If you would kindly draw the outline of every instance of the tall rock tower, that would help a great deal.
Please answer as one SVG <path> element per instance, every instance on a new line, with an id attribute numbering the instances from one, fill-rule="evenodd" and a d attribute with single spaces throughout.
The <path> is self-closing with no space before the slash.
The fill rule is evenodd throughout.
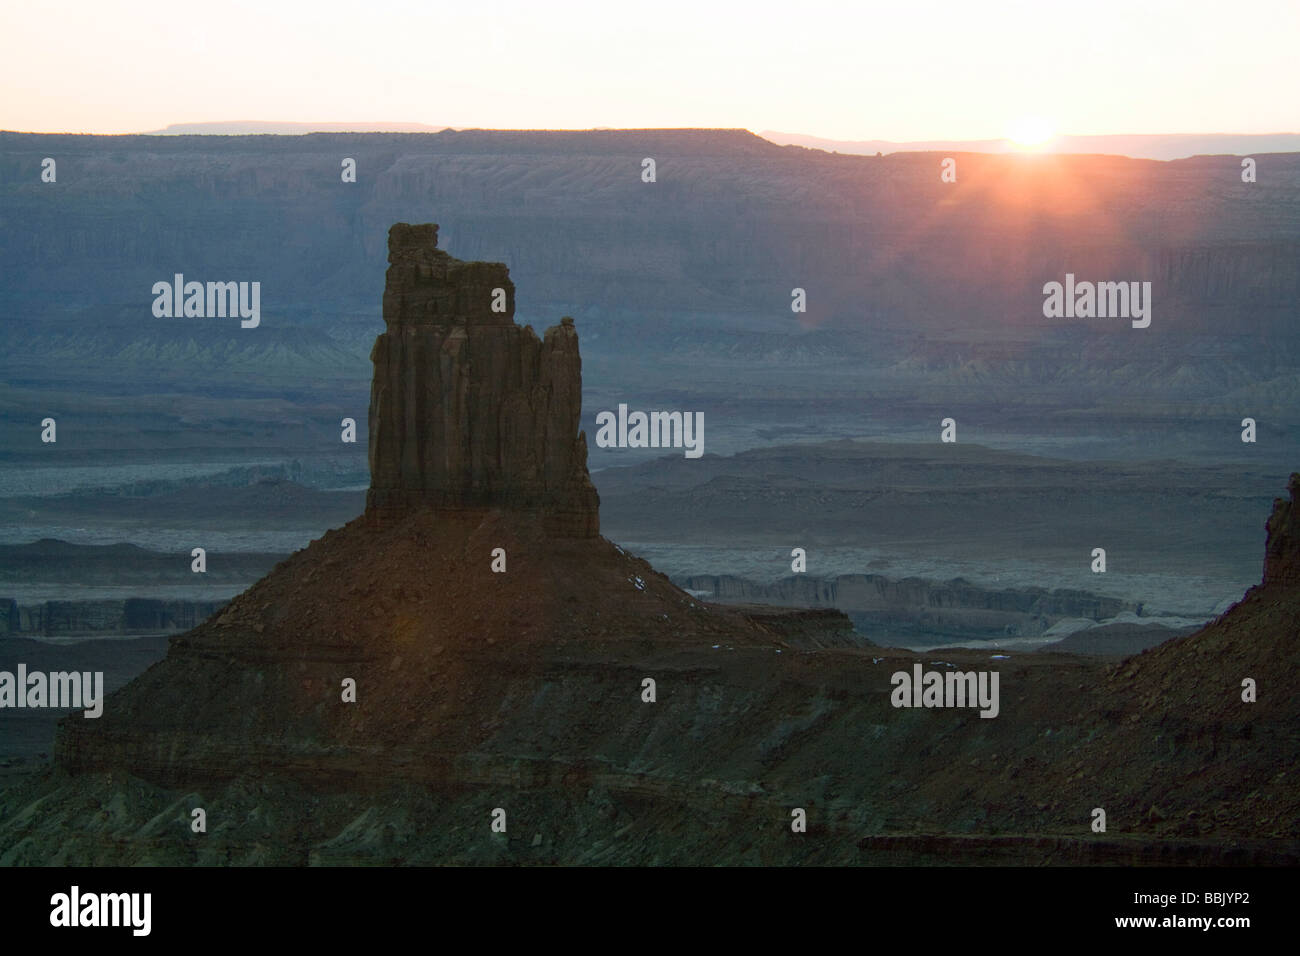
<path id="1" fill-rule="evenodd" d="M 494 508 L 517 512 L 542 520 L 550 533 L 567 537 L 590 537 L 598 535 L 598 496 L 588 474 L 586 436 L 579 430 L 581 407 L 581 364 L 576 328 L 567 316 L 540 341 L 532 329 L 514 324 L 514 287 L 504 263 L 462 262 L 437 248 L 437 224 L 396 224 L 389 231 L 389 262 L 382 308 L 387 330 L 377 338 L 371 356 L 374 367 L 369 415 L 369 459 L 371 479 L 366 508 L 368 517 L 391 521 L 414 509 L 455 510 Z M 492 311 L 504 298 L 505 311 Z"/>

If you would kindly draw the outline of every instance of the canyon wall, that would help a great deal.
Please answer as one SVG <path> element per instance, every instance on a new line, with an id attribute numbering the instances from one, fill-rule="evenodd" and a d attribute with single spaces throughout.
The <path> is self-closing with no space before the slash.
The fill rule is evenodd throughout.
<path id="1" fill-rule="evenodd" d="M 631 130 L 579 132 L 448 131 L 435 134 L 317 134 L 304 136 L 106 137 L 0 133 L 0 192 L 15 227 L 0 234 L 0 312 L 118 303 L 137 305 L 154 280 L 170 277 L 172 267 L 209 272 L 199 278 L 260 277 L 269 309 L 291 309 L 306 298 L 339 315 L 367 306 L 365 289 L 382 266 L 386 225 L 434 208 L 461 255 L 506 262 L 537 304 L 573 310 L 757 312 L 797 328 L 787 308 L 793 284 L 810 289 L 807 324 L 860 327 L 898 320 L 925 326 L 978 316 L 984 325 L 1032 328 L 1041 318 L 1041 283 L 1072 271 L 1081 278 L 1150 279 L 1159 296 L 1153 335 L 1177 329 L 1207 331 L 1229 320 L 1238 334 L 1270 327 L 1291 337 L 1286 319 L 1300 289 L 1300 154 L 1260 156 L 1258 183 L 1241 183 L 1237 157 L 1207 156 L 1163 163 L 1110 156 L 1007 156 L 957 153 L 958 182 L 940 182 L 940 153 L 900 153 L 880 158 L 778 146 L 742 130 Z M 59 159 L 57 184 L 39 182 L 40 161 L 47 156 Z M 357 182 L 340 183 L 342 157 L 357 159 Z M 641 161 L 648 156 L 659 163 L 656 183 L 641 182 Z"/>

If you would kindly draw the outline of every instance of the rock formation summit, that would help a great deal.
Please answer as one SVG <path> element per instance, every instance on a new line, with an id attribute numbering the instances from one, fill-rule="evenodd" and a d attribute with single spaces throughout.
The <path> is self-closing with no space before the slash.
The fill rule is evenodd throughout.
<path id="1" fill-rule="evenodd" d="M 369 417 L 371 486 L 367 498 L 367 513 L 390 519 L 425 505 L 439 511 L 491 507 L 543 517 L 552 534 L 590 538 L 598 533 L 598 496 L 588 474 L 586 436 L 579 429 L 581 406 L 581 362 L 574 320 L 566 317 L 539 340 L 531 328 L 514 324 L 514 287 L 503 264 L 459 261 L 437 247 L 437 224 L 392 226 L 382 314 L 387 327 L 373 347 L 374 374 Z"/>

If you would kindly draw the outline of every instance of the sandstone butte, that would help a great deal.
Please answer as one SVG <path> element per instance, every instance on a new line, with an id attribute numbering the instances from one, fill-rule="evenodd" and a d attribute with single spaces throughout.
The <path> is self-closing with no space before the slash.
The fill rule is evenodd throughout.
<path id="1" fill-rule="evenodd" d="M 1002 712 L 986 721 L 973 710 L 892 709 L 890 673 L 940 656 L 871 646 L 836 612 L 705 605 L 598 534 L 598 499 L 587 474 L 577 330 L 569 319 L 538 337 L 512 321 L 514 291 L 503 265 L 459 262 L 436 248 L 436 226 L 394 225 L 370 409 L 371 486 L 365 513 L 288 558 L 214 617 L 172 641 L 165 659 L 107 698 L 102 718 L 61 721 L 52 771 L 0 795 L 0 863 L 1029 863 L 1300 863 L 1300 791 L 1294 779 L 1299 737 L 1300 475 L 1268 519 L 1264 582 L 1204 629 L 1118 663 L 1040 652 L 991 661 L 988 650 L 944 650 L 942 659 L 962 669 L 999 668 Z M 490 834 L 489 813 L 508 809 L 509 835 Z M 205 807 L 210 831 L 191 833 L 190 809 Z M 1107 834 L 1089 831 L 1093 807 L 1107 809 Z M 808 811 L 808 832 L 790 832 L 793 807 Z M 1257 681 L 1258 703 L 1241 701 L 1242 679 Z M 490 570 L 495 548 L 507 552 L 507 573 Z M 491 312 L 494 289 L 505 289 L 507 312 Z M 657 701 L 642 700 L 645 678 L 656 680 Z M 356 681 L 356 703 L 341 700 L 346 679 Z"/>
<path id="2" fill-rule="evenodd" d="M 630 642 L 646 646 L 766 645 L 772 654 L 786 635 L 813 644 L 865 645 L 840 611 L 707 607 L 598 534 L 598 497 L 587 470 L 586 436 L 580 431 L 581 365 L 576 327 L 569 317 L 539 337 L 513 321 L 514 288 L 504 264 L 460 261 L 437 248 L 437 225 L 393 225 L 382 311 L 387 328 L 376 340 L 369 421 L 371 481 L 365 514 L 293 555 L 207 622 L 173 641 L 166 658 L 116 695 L 111 711 L 92 725 L 66 724 L 56 751 L 61 765 L 79 771 L 118 767 L 175 787 L 250 771 L 371 774 L 387 766 L 421 769 L 422 756 L 471 751 L 483 740 L 482 718 L 457 722 L 467 707 L 488 703 L 501 667 L 474 662 L 484 651 L 507 653 L 507 670 L 528 666 L 532 643 L 554 650 L 570 645 Z M 341 703 L 342 679 L 357 681 L 357 705 Z M 492 572 L 493 551 L 505 550 L 506 573 Z M 497 289 L 504 290 L 505 312 L 491 311 Z M 629 685 L 639 703 L 640 676 Z"/>

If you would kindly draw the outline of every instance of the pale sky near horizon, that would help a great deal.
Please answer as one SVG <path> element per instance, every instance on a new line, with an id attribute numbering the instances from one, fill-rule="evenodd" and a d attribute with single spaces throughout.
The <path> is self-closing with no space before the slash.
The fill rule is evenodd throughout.
<path id="1" fill-rule="evenodd" d="M 10 1 L 0 13 L 0 129 L 105 133 L 140 132 L 179 123 L 231 120 L 322 121 L 395 121 L 482 128 L 732 127 L 802 133 L 843 140 L 979 139 L 1011 135 L 1029 117 L 1061 134 L 1171 133 L 1267 133 L 1300 131 L 1300 0 L 1275 0 L 1230 4 L 1208 0 L 1030 0 L 785 2 L 550 2 L 375 0 L 368 2 L 244 0 L 201 5 L 183 0 L 71 0 L 48 6 Z"/>

